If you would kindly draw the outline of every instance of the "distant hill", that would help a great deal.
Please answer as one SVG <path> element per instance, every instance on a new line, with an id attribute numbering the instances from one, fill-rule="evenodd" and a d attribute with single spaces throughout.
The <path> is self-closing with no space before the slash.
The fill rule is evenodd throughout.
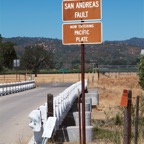
<path id="1" fill-rule="evenodd" d="M 144 46 L 144 38 L 137 38 L 135 37 L 127 40 L 121 41 L 110 41 L 110 43 L 118 43 L 130 45 L 137 46 Z M 108 40 L 107 42 L 109 42 Z"/>
<path id="2" fill-rule="evenodd" d="M 125 65 L 136 65 L 138 60 L 138 59 L 141 49 L 144 49 L 144 38 L 132 38 L 127 40 L 121 41 L 106 41 L 101 44 L 97 45 L 85 45 L 86 65 L 88 67 L 92 67 L 90 63 L 98 61 L 97 62 L 98 64 L 102 64 L 106 65 L 109 64 L 116 65 L 114 64 Z M 21 37 L 16 37 L 12 38 L 3 38 L 3 41 L 8 41 L 12 42 L 16 44 L 15 48 L 17 53 L 19 57 L 23 54 L 25 46 L 30 46 L 34 44 L 38 44 L 44 46 L 46 50 L 49 50 L 53 52 L 55 56 L 55 68 L 59 68 L 63 67 L 75 69 L 73 68 L 79 68 L 80 64 L 80 60 L 81 50 L 80 52 L 81 47 L 77 45 L 65 46 L 67 45 L 62 45 L 62 41 L 58 39 L 45 38 L 37 37 L 39 38 Z"/>

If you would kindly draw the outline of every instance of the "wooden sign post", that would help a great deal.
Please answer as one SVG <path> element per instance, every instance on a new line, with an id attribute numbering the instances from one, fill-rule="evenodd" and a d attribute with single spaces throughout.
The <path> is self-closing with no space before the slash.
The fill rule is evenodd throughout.
<path id="1" fill-rule="evenodd" d="M 82 96 L 82 143 L 85 144 L 86 144 L 86 136 L 85 117 L 85 83 L 84 85 L 85 78 L 85 48 L 84 44 L 98 44 L 102 43 L 102 26 L 101 22 L 88 22 L 86 23 L 83 21 L 99 20 L 102 18 L 101 7 L 102 7 L 101 0 L 63 0 L 62 3 L 62 18 L 64 22 L 71 21 L 79 21 L 82 23 L 75 23 L 63 24 L 63 36 L 62 40 L 63 44 L 67 45 L 76 44 L 76 45 L 79 44 L 81 45 L 81 68 Z"/>

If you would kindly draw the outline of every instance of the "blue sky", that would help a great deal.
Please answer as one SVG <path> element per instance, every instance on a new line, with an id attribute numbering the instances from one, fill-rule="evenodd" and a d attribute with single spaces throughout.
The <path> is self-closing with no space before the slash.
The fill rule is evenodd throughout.
<path id="1" fill-rule="evenodd" d="M 15 37 L 19 36 L 32 37 L 40 37 L 55 38 L 62 39 L 62 0 L 0 0 L 0 34 L 4 37 Z M 102 20 L 103 28 L 103 41 L 108 40 L 123 40 L 128 39 L 133 37 L 137 37 L 144 38 L 144 0 L 102 0 Z"/>

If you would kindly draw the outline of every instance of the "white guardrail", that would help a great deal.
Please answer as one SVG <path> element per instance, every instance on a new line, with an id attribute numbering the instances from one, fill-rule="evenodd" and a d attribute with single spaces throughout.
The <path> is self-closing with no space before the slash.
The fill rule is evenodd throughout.
<path id="1" fill-rule="evenodd" d="M 10 94 L 19 92 L 34 88 L 36 87 L 36 84 L 34 80 L 30 80 L 32 81 L 25 81 L 19 82 L 5 83 L 0 84 L 0 96 L 2 96 Z"/>
<path id="2" fill-rule="evenodd" d="M 30 144 L 45 144 L 48 138 L 51 138 L 52 134 L 52 133 L 54 130 L 58 130 L 68 112 L 76 99 L 77 97 L 78 99 L 78 95 L 82 93 L 81 82 L 81 81 L 78 82 L 72 85 L 65 90 L 61 93 L 55 97 L 54 96 L 53 103 L 53 117 L 48 117 L 48 120 L 47 117 L 47 104 L 46 102 L 43 106 L 42 104 L 38 109 L 32 111 L 29 115 L 29 117 L 31 121 L 29 124 L 29 125 L 32 129 L 34 133 L 34 136 L 29 143 Z M 85 80 L 85 90 L 87 87 L 87 80 Z"/>

